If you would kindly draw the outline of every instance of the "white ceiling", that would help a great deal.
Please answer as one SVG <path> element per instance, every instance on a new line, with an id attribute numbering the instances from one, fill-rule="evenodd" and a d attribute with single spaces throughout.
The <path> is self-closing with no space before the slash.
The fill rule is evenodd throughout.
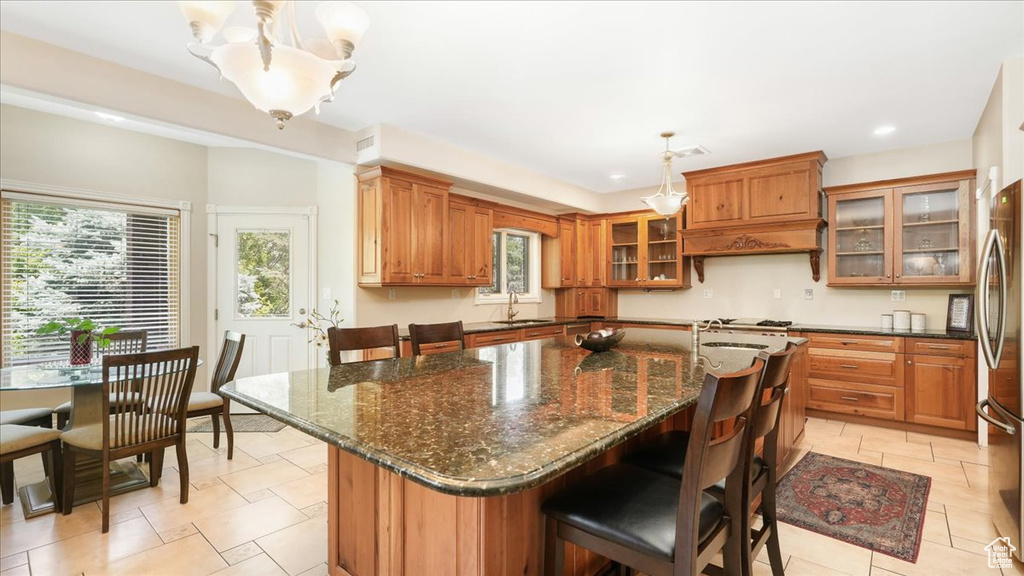
<path id="1" fill-rule="evenodd" d="M 361 2 L 372 23 L 355 55 L 359 70 L 343 83 L 336 101 L 323 106 L 318 120 L 353 131 L 378 122 L 395 125 L 599 192 L 656 185 L 660 177 L 658 132 L 675 129 L 674 149 L 699 143 L 712 151 L 709 157 L 675 161 L 676 172 L 821 149 L 832 158 L 971 137 L 1003 59 L 1024 55 L 1024 2 L 913 2 L 789 3 L 547 2 Z M 191 35 L 174 2 L 0 2 L 0 25 L 3 29 L 238 98 L 234 86 L 219 81 L 214 70 L 184 51 Z M 321 35 L 313 15 L 314 1 L 298 6 L 305 36 Z M 241 2 L 228 24 L 251 24 L 251 10 Z M 884 138 L 871 134 L 878 125 L 894 125 L 898 131 Z M 610 180 L 612 173 L 626 173 L 622 180 Z"/>

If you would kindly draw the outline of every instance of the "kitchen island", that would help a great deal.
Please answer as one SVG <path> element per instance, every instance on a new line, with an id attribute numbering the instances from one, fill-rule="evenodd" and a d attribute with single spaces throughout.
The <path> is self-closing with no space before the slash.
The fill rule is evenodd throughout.
<path id="1" fill-rule="evenodd" d="M 595 355 L 576 347 L 567 336 L 421 357 L 370 361 L 321 369 L 240 379 L 223 387 L 221 394 L 329 443 L 329 568 L 332 575 L 408 575 L 541 574 L 544 554 L 542 501 L 568 481 L 615 461 L 641 437 L 674 428 L 687 428 L 706 371 L 725 373 L 749 367 L 756 349 L 702 346 L 694 352 L 690 333 L 631 328 L 615 350 Z M 755 344 L 773 352 L 798 339 L 710 333 L 702 344 L 713 342 Z M 585 550 L 569 550 L 569 574 L 594 574 L 606 561 Z"/>

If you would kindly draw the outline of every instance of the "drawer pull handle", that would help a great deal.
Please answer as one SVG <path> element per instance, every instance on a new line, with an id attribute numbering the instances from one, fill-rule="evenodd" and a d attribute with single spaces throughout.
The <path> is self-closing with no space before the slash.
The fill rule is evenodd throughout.
<path id="1" fill-rule="evenodd" d="M 859 401 L 859 397 L 846 396 L 842 396 L 840 397 L 842 400 L 855 402 Z"/>
<path id="2" fill-rule="evenodd" d="M 950 349 L 950 346 L 944 345 L 928 345 L 928 348 L 931 349 L 947 350 Z"/>
<path id="3" fill-rule="evenodd" d="M 846 369 L 856 369 L 860 368 L 856 365 L 846 364 L 841 364 L 840 367 Z"/>
<path id="4" fill-rule="evenodd" d="M 854 345 L 859 344 L 859 341 L 841 341 L 841 344 L 844 345 Z"/>

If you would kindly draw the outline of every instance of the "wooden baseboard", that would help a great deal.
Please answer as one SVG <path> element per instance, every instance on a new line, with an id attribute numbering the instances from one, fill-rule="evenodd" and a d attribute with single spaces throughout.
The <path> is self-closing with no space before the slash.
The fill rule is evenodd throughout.
<path id="1" fill-rule="evenodd" d="M 806 408 L 806 416 L 832 420 L 836 420 L 885 428 L 901 430 L 924 434 L 967 440 L 977 440 L 977 432 L 970 431 L 949 429 L 924 425 L 913 423 L 879 419 L 857 415 L 824 411 L 810 408 Z"/>

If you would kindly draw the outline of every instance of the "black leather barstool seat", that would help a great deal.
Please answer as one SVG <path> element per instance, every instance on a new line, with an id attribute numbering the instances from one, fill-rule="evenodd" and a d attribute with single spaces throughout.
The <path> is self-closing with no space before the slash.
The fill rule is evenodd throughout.
<path id="1" fill-rule="evenodd" d="M 676 527 L 680 493 L 680 481 L 665 475 L 626 464 L 616 464 L 600 470 L 572 484 L 572 490 L 566 490 L 546 502 L 543 507 L 545 514 L 612 542 L 672 562 L 675 554 Z M 724 507 L 718 499 L 702 493 L 698 537 L 701 542 L 708 538 L 723 519 Z"/>

